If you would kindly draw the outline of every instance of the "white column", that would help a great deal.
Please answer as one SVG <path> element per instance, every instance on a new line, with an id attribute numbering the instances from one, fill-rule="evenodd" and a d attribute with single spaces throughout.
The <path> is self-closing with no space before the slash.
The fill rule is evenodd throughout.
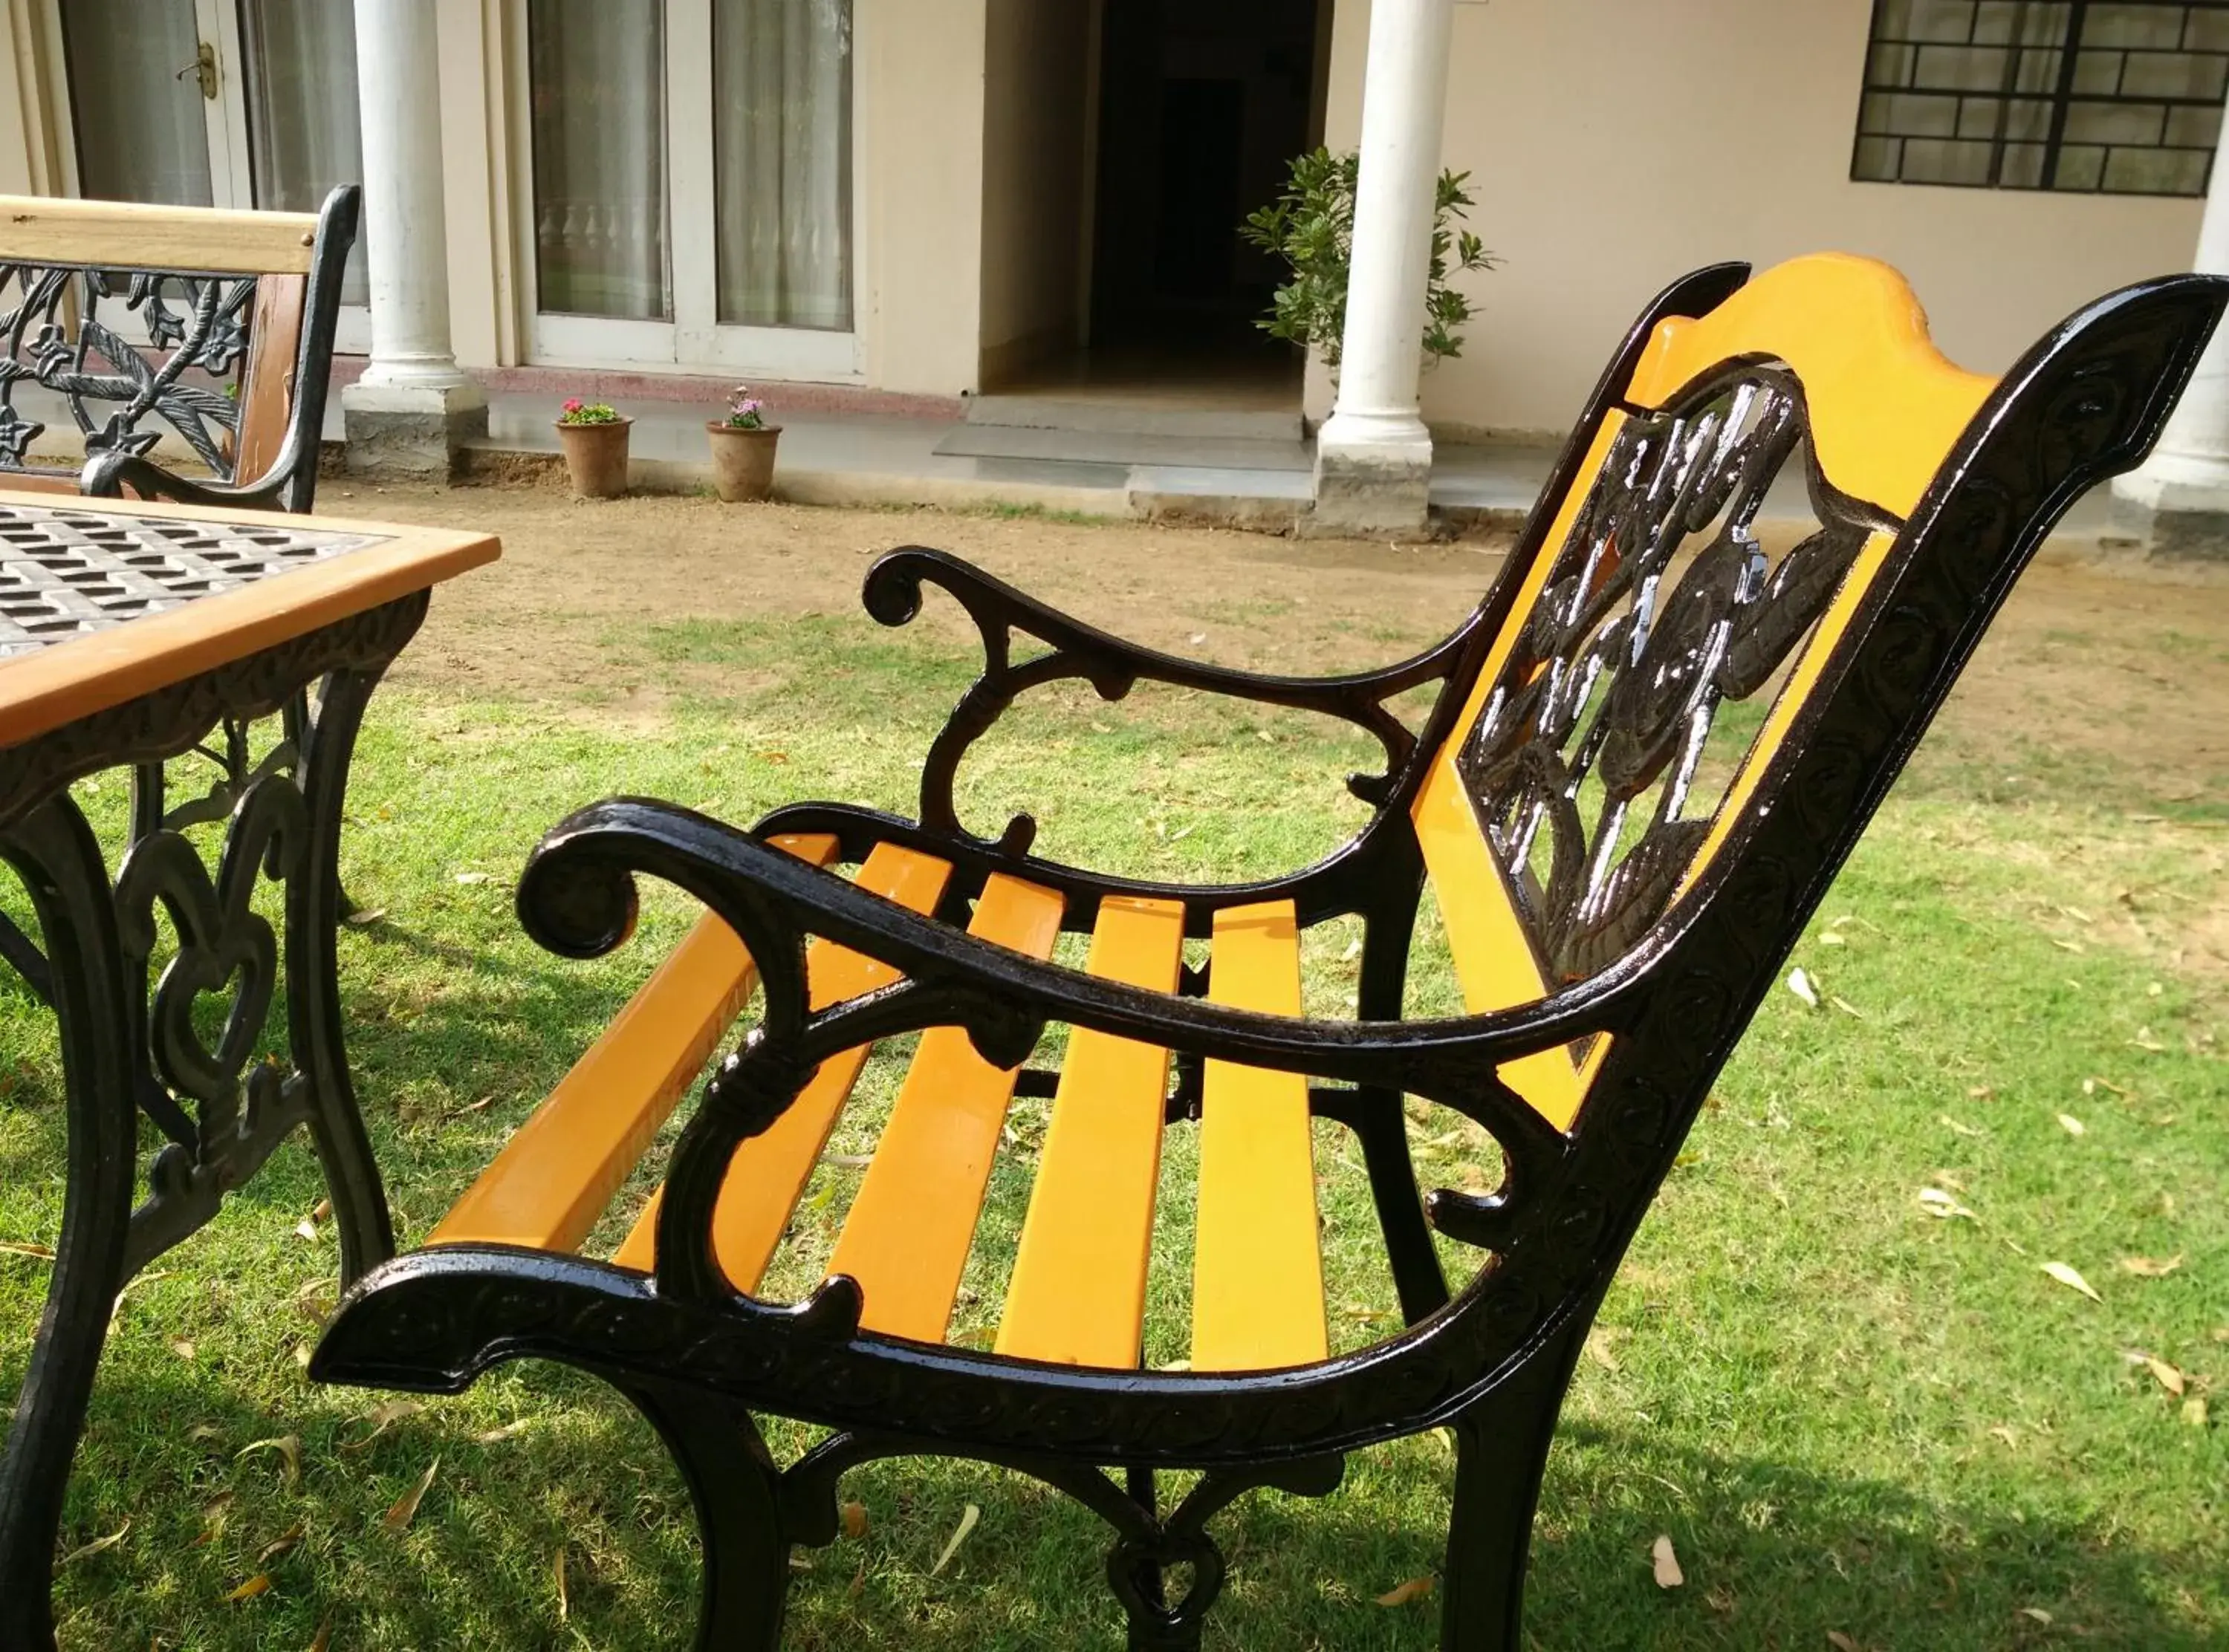
<path id="1" fill-rule="evenodd" d="M 1420 416 L 1419 385 L 1429 256 L 1452 35 L 1453 0 L 1373 0 L 1365 65 L 1352 253 L 1336 400 L 1318 439 L 1314 531 L 1413 532 L 1423 523 L 1432 451 L 1430 436 Z"/>
<path id="2" fill-rule="evenodd" d="M 2162 548 L 2209 549 L 2217 556 L 2229 550 L 2229 327 L 2217 330 L 2149 459 L 2139 469 L 2115 480 L 2116 514 Z M 2229 143 L 2214 163 L 2192 268 L 2196 272 L 2229 275 Z"/>
<path id="3" fill-rule="evenodd" d="M 437 0 L 354 0 L 363 178 L 363 225 L 372 325 L 371 357 L 360 380 L 343 391 L 350 470 L 364 472 L 446 474 L 462 439 L 485 428 L 485 399 L 455 362 L 450 338 L 440 96 Z"/>

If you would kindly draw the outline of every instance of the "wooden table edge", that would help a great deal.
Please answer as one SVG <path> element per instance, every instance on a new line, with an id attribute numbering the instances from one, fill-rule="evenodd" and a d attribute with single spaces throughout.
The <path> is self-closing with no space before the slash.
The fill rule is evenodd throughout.
<path id="1" fill-rule="evenodd" d="M 492 534 L 322 516 L 273 517 L 247 510 L 102 500 L 61 505 L 52 495 L 0 490 L 0 503 L 133 517 L 220 522 L 229 525 L 382 536 L 387 541 L 7 661 L 0 661 L 0 749 L 14 745 L 445 580 L 498 559 L 501 541 Z"/>

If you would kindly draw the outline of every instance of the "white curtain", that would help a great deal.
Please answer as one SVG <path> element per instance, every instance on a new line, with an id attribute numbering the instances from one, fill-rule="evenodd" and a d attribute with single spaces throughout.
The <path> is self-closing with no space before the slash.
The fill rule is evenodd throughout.
<path id="1" fill-rule="evenodd" d="M 362 180 L 361 131 L 358 112 L 353 0 L 241 0 L 240 16 L 248 67 L 249 131 L 255 205 L 271 210 L 315 211 L 332 186 Z M 362 233 L 348 262 L 342 301 L 357 305 L 368 302 Z"/>
<path id="2" fill-rule="evenodd" d="M 657 321 L 671 316 L 665 195 L 663 8 L 658 0 L 531 0 L 530 16 L 530 90 L 540 311 Z"/>
<path id="3" fill-rule="evenodd" d="M 195 74 L 177 72 L 196 62 L 198 41 L 193 0 L 69 0 L 61 9 L 81 192 L 88 197 L 187 206 L 212 205 L 209 153 L 202 99 Z"/>
<path id="4" fill-rule="evenodd" d="M 851 0 L 713 0 L 718 311 L 722 323 L 848 330 L 852 325 L 851 137 Z"/>

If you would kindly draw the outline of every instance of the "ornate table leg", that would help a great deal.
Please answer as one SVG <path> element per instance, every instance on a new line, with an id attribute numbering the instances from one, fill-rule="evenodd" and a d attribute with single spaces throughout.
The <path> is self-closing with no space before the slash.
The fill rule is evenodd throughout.
<path id="1" fill-rule="evenodd" d="M 280 653 L 241 663 L 239 682 L 215 676 L 116 711 L 114 728 L 87 727 L 51 753 L 19 746 L 0 765 L 0 855 L 22 875 L 40 921 L 50 997 L 59 1021 L 69 1139 L 66 1204 L 48 1296 L 0 1463 L 0 1652 L 51 1652 L 50 1578 L 67 1484 L 117 1292 L 135 1272 L 206 1224 L 298 1124 L 308 1125 L 331 1194 L 344 1284 L 393 1253 L 388 1205 L 346 1066 L 337 971 L 339 841 L 348 772 L 363 711 L 382 670 L 424 611 L 423 595 L 350 621 L 357 634 L 303 639 L 308 672 Z M 214 876 L 175 818 L 137 826 L 112 887 L 100 844 L 64 787 L 79 774 L 184 751 L 216 720 L 220 703 L 240 719 L 267 714 L 324 668 L 312 714 L 289 720 L 290 763 L 227 764 L 226 806 L 226 834 Z M 262 879 L 283 882 L 289 1064 L 252 1064 L 279 976 L 279 938 L 252 904 Z M 171 1139 L 155 1156 L 136 1210 L 138 1115 L 143 1111 Z M 196 1031 L 194 1003 L 211 993 L 231 998 L 213 1048 Z M 161 907 L 179 944 L 149 996 Z M 245 738 L 228 726 L 226 759 L 245 755 Z"/>
<path id="2" fill-rule="evenodd" d="M 47 1301 L 0 1465 L 0 1649 L 51 1647 L 50 1575 L 66 1485 L 117 1292 L 123 1284 L 135 1165 L 136 1110 L 132 1100 L 137 1008 L 125 995 L 127 974 L 100 848 L 77 807 L 64 795 L 52 798 L 0 834 L 0 853 L 22 877 L 42 924 L 60 1028 L 70 1121 L 64 1213 Z"/>

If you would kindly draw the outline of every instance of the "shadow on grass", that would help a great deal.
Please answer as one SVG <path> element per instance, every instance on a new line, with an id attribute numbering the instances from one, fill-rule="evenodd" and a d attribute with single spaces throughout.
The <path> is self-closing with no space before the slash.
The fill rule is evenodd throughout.
<path id="1" fill-rule="evenodd" d="M 549 1367 L 510 1367 L 457 1401 L 438 1401 L 352 1452 L 376 1395 L 311 1390 L 299 1416 L 267 1414 L 185 1367 L 133 1367 L 105 1382 L 72 1500 L 73 1543 L 136 1512 L 134 1543 L 74 1564 L 61 1577 L 67 1645 L 189 1644 L 217 1648 L 303 1642 L 330 1614 L 360 1646 L 689 1646 L 699 1574 L 686 1496 L 651 1431 L 594 1380 Z M 1576 1424 L 1560 1436 L 1536 1540 L 1526 1645 L 1538 1649 L 1827 1647 L 1830 1630 L 1860 1648 L 2018 1649 L 2071 1640 L 2155 1649 L 2217 1645 L 2194 1595 L 2211 1588 L 2202 1555 L 2149 1551 L 2114 1540 L 2107 1522 L 1928 1498 L 1898 1484 L 1679 1445 L 1660 1434 Z M 1025 1478 L 969 1463 L 903 1460 L 868 1465 L 844 1482 L 867 1514 L 865 1535 L 800 1556 L 786 1647 L 903 1646 L 915 1651 L 1121 1645 L 1120 1615 L 1103 1584 L 1104 1528 L 1081 1509 Z M 1388 1609 L 1376 1597 L 1439 1566 L 1451 1461 L 1434 1436 L 1357 1454 L 1343 1490 L 1319 1502 L 1251 1495 L 1216 1523 L 1232 1572 L 1207 1642 L 1228 1648 L 1424 1648 L 1438 1644 L 1438 1595 Z M 222 1604 L 262 1541 L 295 1520 L 308 1536 L 268 1567 L 273 1585 L 253 1610 Z M 291 1429 L 303 1438 L 303 1479 L 289 1487 L 270 1457 L 235 1457 L 244 1444 Z M 439 1455 L 440 1476 L 406 1533 L 383 1530 L 382 1510 Z M 1654 1585 L 1648 1554 L 1658 1534 L 1674 1539 L 1688 1581 L 1673 1591 Z M 220 1539 L 195 1543 L 211 1495 L 235 1493 Z M 982 1519 L 941 1572 L 937 1559 L 973 1502 Z M 568 1555 L 566 1616 L 560 1621 L 552 1555 Z M 772 1424 L 777 1456 L 793 1457 L 804 1431 Z M 491 1443 L 489 1421 L 516 1417 L 533 1425 Z"/>

